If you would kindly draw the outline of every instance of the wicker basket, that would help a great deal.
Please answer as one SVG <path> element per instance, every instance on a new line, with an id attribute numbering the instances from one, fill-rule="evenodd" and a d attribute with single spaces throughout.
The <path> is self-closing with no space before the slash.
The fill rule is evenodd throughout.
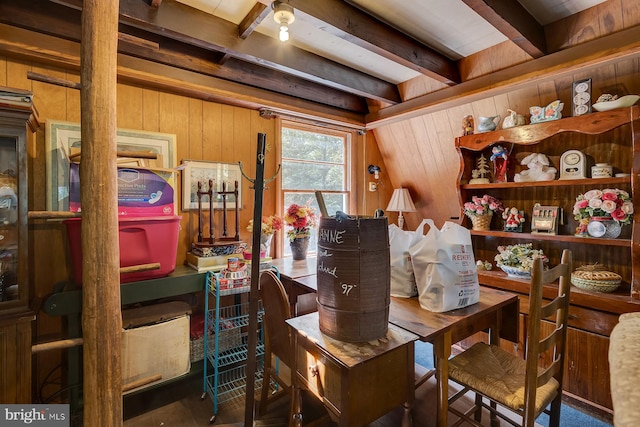
<path id="1" fill-rule="evenodd" d="M 575 286 L 579 288 L 591 291 L 602 292 L 606 293 L 615 291 L 621 284 L 622 279 L 619 274 L 605 270 L 603 266 L 599 265 L 587 265 L 578 268 L 571 274 L 571 283 Z"/>
<path id="2" fill-rule="evenodd" d="M 240 330 L 233 330 L 231 331 L 226 331 L 220 335 L 219 346 L 219 352 L 223 352 L 242 345 L 242 338 Z M 204 359 L 204 336 L 201 337 L 190 341 L 190 359 L 191 363 Z M 208 336 L 208 344 L 210 352 L 214 345 L 215 333 Z"/>
<path id="3" fill-rule="evenodd" d="M 614 292 L 621 285 L 621 281 L 599 281 L 595 280 L 583 279 L 572 276 L 571 283 L 575 286 L 579 288 L 591 291 L 601 292 L 605 293 Z"/>
<path id="4" fill-rule="evenodd" d="M 492 213 L 478 216 L 471 216 L 472 226 L 472 230 L 479 230 L 486 231 L 490 230 L 490 225 L 492 217 Z"/>

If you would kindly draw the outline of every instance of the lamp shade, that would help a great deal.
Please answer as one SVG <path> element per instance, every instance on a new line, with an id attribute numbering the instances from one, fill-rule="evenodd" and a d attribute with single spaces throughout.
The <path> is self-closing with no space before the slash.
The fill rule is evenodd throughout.
<path id="1" fill-rule="evenodd" d="M 394 189 L 391 199 L 387 207 L 386 211 L 405 212 L 415 212 L 416 209 L 413 203 L 410 195 L 408 189 L 404 188 Z"/>

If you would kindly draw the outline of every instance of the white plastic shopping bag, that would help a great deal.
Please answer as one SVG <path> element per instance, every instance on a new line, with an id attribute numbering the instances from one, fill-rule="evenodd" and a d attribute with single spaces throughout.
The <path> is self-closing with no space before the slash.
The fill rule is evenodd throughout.
<path id="1" fill-rule="evenodd" d="M 393 223 L 388 226 L 389 232 L 390 258 L 391 267 L 390 272 L 391 276 L 390 281 L 390 295 L 396 297 L 413 297 L 417 295 L 417 290 L 415 278 L 412 265 L 410 259 L 409 248 L 414 244 L 416 240 L 422 237 L 421 230 L 411 231 L 403 230 Z"/>
<path id="2" fill-rule="evenodd" d="M 471 236 L 469 230 L 455 223 L 446 221 L 441 230 L 437 228 L 431 219 L 425 219 L 417 229 L 422 236 L 425 223 L 430 226 L 429 231 L 410 247 L 410 253 L 419 295 L 419 302 L 422 308 L 435 312 L 443 312 L 477 303 L 479 299 L 479 285 L 477 271 L 472 248 Z"/>

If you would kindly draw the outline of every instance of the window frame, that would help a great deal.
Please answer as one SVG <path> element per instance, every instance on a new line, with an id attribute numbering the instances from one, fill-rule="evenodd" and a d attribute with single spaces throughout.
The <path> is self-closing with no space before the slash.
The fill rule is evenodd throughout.
<path id="1" fill-rule="evenodd" d="M 278 118 L 276 128 L 278 142 L 277 147 L 277 160 L 279 165 L 283 164 L 282 141 L 282 133 L 285 128 L 334 136 L 344 140 L 344 164 L 345 184 L 344 189 L 340 191 L 334 190 L 322 190 L 322 194 L 344 194 L 346 199 L 347 212 L 356 212 L 357 202 L 357 185 L 355 171 L 355 152 L 354 146 L 356 139 L 355 130 L 347 130 L 334 128 L 328 125 L 324 126 L 316 125 L 290 119 L 286 119 Z M 285 208 L 284 205 L 285 193 L 305 193 L 315 190 L 310 189 L 298 190 L 284 190 L 282 187 L 283 180 L 281 175 L 277 180 L 277 189 L 276 214 L 283 217 Z M 280 258 L 284 257 L 285 247 L 288 243 L 286 236 L 287 227 L 285 226 L 282 231 L 278 233 L 276 249 L 276 257 Z M 317 164 L 322 162 L 307 162 L 313 164 Z M 307 163 L 305 160 L 300 163 Z M 321 215 L 317 212 L 318 217 Z"/>

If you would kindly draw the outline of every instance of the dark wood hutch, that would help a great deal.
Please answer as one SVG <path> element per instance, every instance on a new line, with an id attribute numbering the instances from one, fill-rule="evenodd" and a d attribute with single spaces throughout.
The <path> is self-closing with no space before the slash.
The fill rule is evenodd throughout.
<path id="1" fill-rule="evenodd" d="M 575 267 L 587 264 L 599 263 L 623 276 L 622 286 L 612 293 L 593 292 L 572 287 L 565 388 L 569 395 L 596 408 L 604 408 L 608 412 L 612 410 L 608 358 L 609 336 L 621 313 L 640 310 L 640 217 L 637 213 L 640 205 L 640 179 L 638 172 L 640 165 L 640 106 L 619 109 L 490 132 L 463 136 L 456 139 L 456 145 L 461 161 L 458 192 L 461 206 L 473 196 L 491 195 L 500 199 L 505 206 L 516 206 L 523 210 L 529 221 L 535 203 L 560 207 L 563 213 L 557 234 L 531 233 L 530 221 L 525 222 L 523 233 L 502 231 L 502 220 L 495 214 L 490 231 L 471 231 L 476 259 L 494 261 L 498 246 L 532 242 L 535 248 L 544 250 L 552 265 L 558 264 L 563 248 L 572 249 Z M 533 152 L 546 154 L 553 165 L 559 165 L 562 153 L 571 149 L 581 150 L 586 156 L 589 166 L 596 162 L 607 162 L 614 166 L 614 173 L 631 173 L 625 177 L 573 179 L 533 182 L 516 182 L 477 184 L 468 184 L 477 157 L 482 153 L 488 160 L 491 155 L 491 147 L 498 143 L 511 152 L 511 159 L 518 173 L 522 158 Z M 593 188 L 617 188 L 627 191 L 632 197 L 636 214 L 631 225 L 623 226 L 622 235 L 617 240 L 574 236 L 577 224 L 572 213 L 576 196 Z M 481 284 L 520 293 L 520 343 L 514 350 L 522 353 L 526 329 L 524 321 L 528 312 L 529 281 L 509 277 L 499 269 L 495 268 L 490 271 L 478 271 Z M 547 287 L 543 292 L 551 298 L 557 291 L 557 285 Z M 470 221 L 461 213 L 462 222 L 471 228 Z"/>
<path id="2" fill-rule="evenodd" d="M 31 403 L 31 364 L 32 322 L 35 318 L 35 311 L 30 305 L 30 296 L 28 234 L 28 221 L 27 146 L 29 138 L 37 129 L 39 125 L 36 111 L 30 100 L 30 94 L 23 91 L 14 91 L 8 88 L 0 88 L 0 342 L 0 403 Z"/>

